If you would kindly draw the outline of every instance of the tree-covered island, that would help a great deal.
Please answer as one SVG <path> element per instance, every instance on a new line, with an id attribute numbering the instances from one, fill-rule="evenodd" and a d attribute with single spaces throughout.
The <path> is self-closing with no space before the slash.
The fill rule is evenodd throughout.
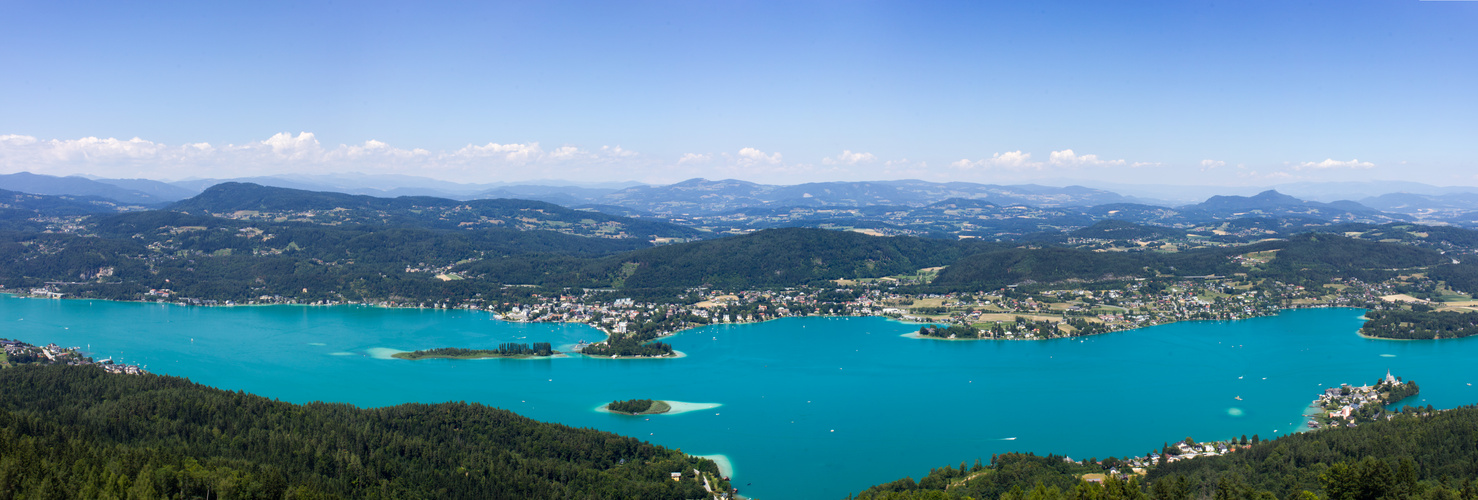
<path id="1" fill-rule="evenodd" d="M 658 414 L 665 413 L 671 410 L 671 406 L 666 401 L 647 399 L 633 399 L 622 401 L 618 400 L 606 405 L 606 409 L 613 413 L 619 413 L 632 415 L 653 414 Z"/>
<path id="2" fill-rule="evenodd" d="M 396 353 L 392 357 L 409 360 L 430 359 L 468 359 L 545 357 L 560 353 L 553 350 L 550 343 L 537 342 L 532 344 L 512 343 L 503 343 L 496 349 L 439 348 Z"/>

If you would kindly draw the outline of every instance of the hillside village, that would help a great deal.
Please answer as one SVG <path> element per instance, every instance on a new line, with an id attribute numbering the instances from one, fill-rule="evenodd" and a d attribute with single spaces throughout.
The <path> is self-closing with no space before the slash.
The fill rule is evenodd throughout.
<path id="1" fill-rule="evenodd" d="M 0 347 L 5 352 L 0 358 L 0 367 L 6 367 L 29 364 L 44 365 L 71 365 L 75 366 L 96 365 L 110 373 L 131 374 L 143 374 L 148 372 L 136 365 L 116 363 L 110 358 L 100 361 L 96 361 L 82 354 L 79 347 L 62 347 L 53 343 L 42 346 L 36 346 L 18 340 L 0 339 Z"/>

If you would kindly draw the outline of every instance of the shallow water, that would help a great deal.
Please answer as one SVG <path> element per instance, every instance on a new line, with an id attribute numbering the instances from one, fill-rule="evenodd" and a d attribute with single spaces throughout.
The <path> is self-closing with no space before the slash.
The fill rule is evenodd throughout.
<path id="1" fill-rule="evenodd" d="M 743 495 L 759 498 L 839 498 L 873 484 L 908 476 L 920 479 L 930 468 L 1012 451 L 1066 454 L 1076 458 L 1140 455 L 1187 436 L 1205 440 L 1257 434 L 1265 438 L 1297 429 L 1306 404 L 1329 385 L 1372 383 L 1388 370 L 1422 385 L 1416 403 L 1450 407 L 1478 402 L 1474 363 L 1478 340 L 1388 341 L 1359 338 L 1359 309 L 1294 310 L 1274 317 L 1228 322 L 1189 322 L 1079 339 L 1046 341 L 941 341 L 903 337 L 918 327 L 879 318 L 794 318 L 758 324 L 705 327 L 666 340 L 688 355 L 678 359 L 619 360 L 570 357 L 546 359 L 418 360 L 386 359 L 395 351 L 442 347 L 489 348 L 503 342 L 551 342 L 559 349 L 604 335 L 583 325 L 505 323 L 475 311 L 289 306 L 209 308 L 98 301 L 0 298 L 0 337 L 81 347 L 95 357 L 147 365 L 149 371 L 188 377 L 200 383 L 294 402 L 333 401 L 375 407 L 408 402 L 474 401 L 511 410 L 536 419 L 611 431 L 697 454 L 726 456 Z M 596 411 L 601 404 L 634 397 L 719 405 L 669 415 L 627 416 Z"/>

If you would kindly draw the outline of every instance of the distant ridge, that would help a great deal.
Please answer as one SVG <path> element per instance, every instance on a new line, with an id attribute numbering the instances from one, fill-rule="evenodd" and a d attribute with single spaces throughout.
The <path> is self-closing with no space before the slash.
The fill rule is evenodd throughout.
<path id="1" fill-rule="evenodd" d="M 212 186 L 197 196 L 170 205 L 167 210 L 204 215 L 260 217 L 270 213 L 274 217 L 288 217 L 313 222 L 336 224 L 345 223 L 389 224 L 444 229 L 504 228 L 525 229 L 546 229 L 587 236 L 650 238 L 695 238 L 705 236 L 700 231 L 666 222 L 636 219 L 590 211 L 572 209 L 546 202 L 516 199 L 488 199 L 464 201 L 424 196 L 406 196 L 390 198 L 265 186 L 249 183 L 229 182 Z"/>
<path id="2" fill-rule="evenodd" d="M 1053 187 L 1034 185 L 1003 186 L 962 182 L 937 183 L 918 180 L 836 182 L 809 183 L 787 186 L 769 185 L 731 179 L 715 181 L 697 178 L 665 186 L 642 186 L 624 189 L 604 196 L 601 203 L 629 207 L 660 214 L 718 214 L 751 207 L 860 207 L 876 205 L 922 207 L 950 199 L 987 201 L 996 205 L 1025 205 L 1046 207 L 1088 206 L 1136 201 L 1112 192 L 1079 186 Z"/>
<path id="3" fill-rule="evenodd" d="M 158 206 L 173 200 L 168 197 L 123 187 L 105 182 L 79 177 L 60 177 L 22 172 L 0 175 L 0 189 L 34 194 L 51 195 L 90 196 L 109 199 L 120 203 Z"/>
<path id="4" fill-rule="evenodd" d="M 1212 217 L 1223 218 L 1231 216 L 1252 215 L 1297 215 L 1325 219 L 1335 219 L 1344 214 L 1359 216 L 1379 216 L 1395 220 L 1412 220 L 1403 214 L 1388 214 L 1353 201 L 1344 200 L 1327 203 L 1302 200 L 1270 189 L 1249 197 L 1231 195 L 1227 196 L 1214 196 L 1202 203 L 1177 208 L 1186 213 L 1200 212 Z"/>
<path id="5" fill-rule="evenodd" d="M 59 196 L 95 197 L 123 204 L 151 208 L 192 197 L 212 186 L 234 182 L 307 191 L 370 196 L 380 198 L 431 197 L 449 200 L 512 199 L 533 200 L 614 215 L 674 219 L 763 213 L 778 214 L 796 209 L 858 209 L 864 212 L 918 210 L 995 210 L 1008 207 L 1030 207 L 1055 212 L 1070 219 L 1050 223 L 1073 225 L 1108 217 L 1146 223 L 1179 224 L 1244 217 L 1295 217 L 1319 220 L 1381 223 L 1403 221 L 1478 226 L 1478 187 L 1440 187 L 1411 182 L 1293 183 L 1242 197 L 1251 187 L 1180 186 L 1184 191 L 1166 194 L 1177 186 L 1099 184 L 1109 190 L 1073 185 L 1058 187 L 1032 184 L 1008 185 L 913 180 L 815 182 L 792 185 L 773 185 L 733 179 L 714 180 L 695 178 L 667 185 L 647 185 L 630 182 L 584 183 L 548 180 L 531 183 L 460 183 L 406 175 L 327 174 L 262 176 L 231 179 L 195 179 L 168 183 L 145 179 L 111 179 L 79 176 L 61 177 L 23 172 L 0 176 L 0 189 Z M 1222 192 L 1197 203 L 1174 205 L 1159 198 L 1192 199 L 1217 190 Z M 898 226 L 897 222 L 859 219 L 840 225 Z M 764 221 L 749 228 L 775 227 L 784 222 Z M 1319 201 L 1284 191 L 1283 187 L 1316 196 Z M 1403 191 L 1365 196 L 1384 187 Z M 831 224 L 815 216 L 803 224 Z"/>

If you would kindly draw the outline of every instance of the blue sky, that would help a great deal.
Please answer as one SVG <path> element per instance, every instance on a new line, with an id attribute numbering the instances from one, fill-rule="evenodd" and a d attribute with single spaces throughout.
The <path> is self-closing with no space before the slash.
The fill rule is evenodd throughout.
<path id="1" fill-rule="evenodd" d="M 1294 2 L 552 2 L 435 4 L 352 2 L 143 3 L 6 1 L 0 8 L 0 170 L 172 179 L 286 173 L 399 173 L 465 181 L 510 181 L 545 178 L 663 182 L 699 176 L 771 182 L 911 178 L 1011 183 L 1091 180 L 1133 183 L 1265 185 L 1304 180 L 1413 180 L 1445 185 L 1478 185 L 1478 2 L 1360 1 Z"/>

